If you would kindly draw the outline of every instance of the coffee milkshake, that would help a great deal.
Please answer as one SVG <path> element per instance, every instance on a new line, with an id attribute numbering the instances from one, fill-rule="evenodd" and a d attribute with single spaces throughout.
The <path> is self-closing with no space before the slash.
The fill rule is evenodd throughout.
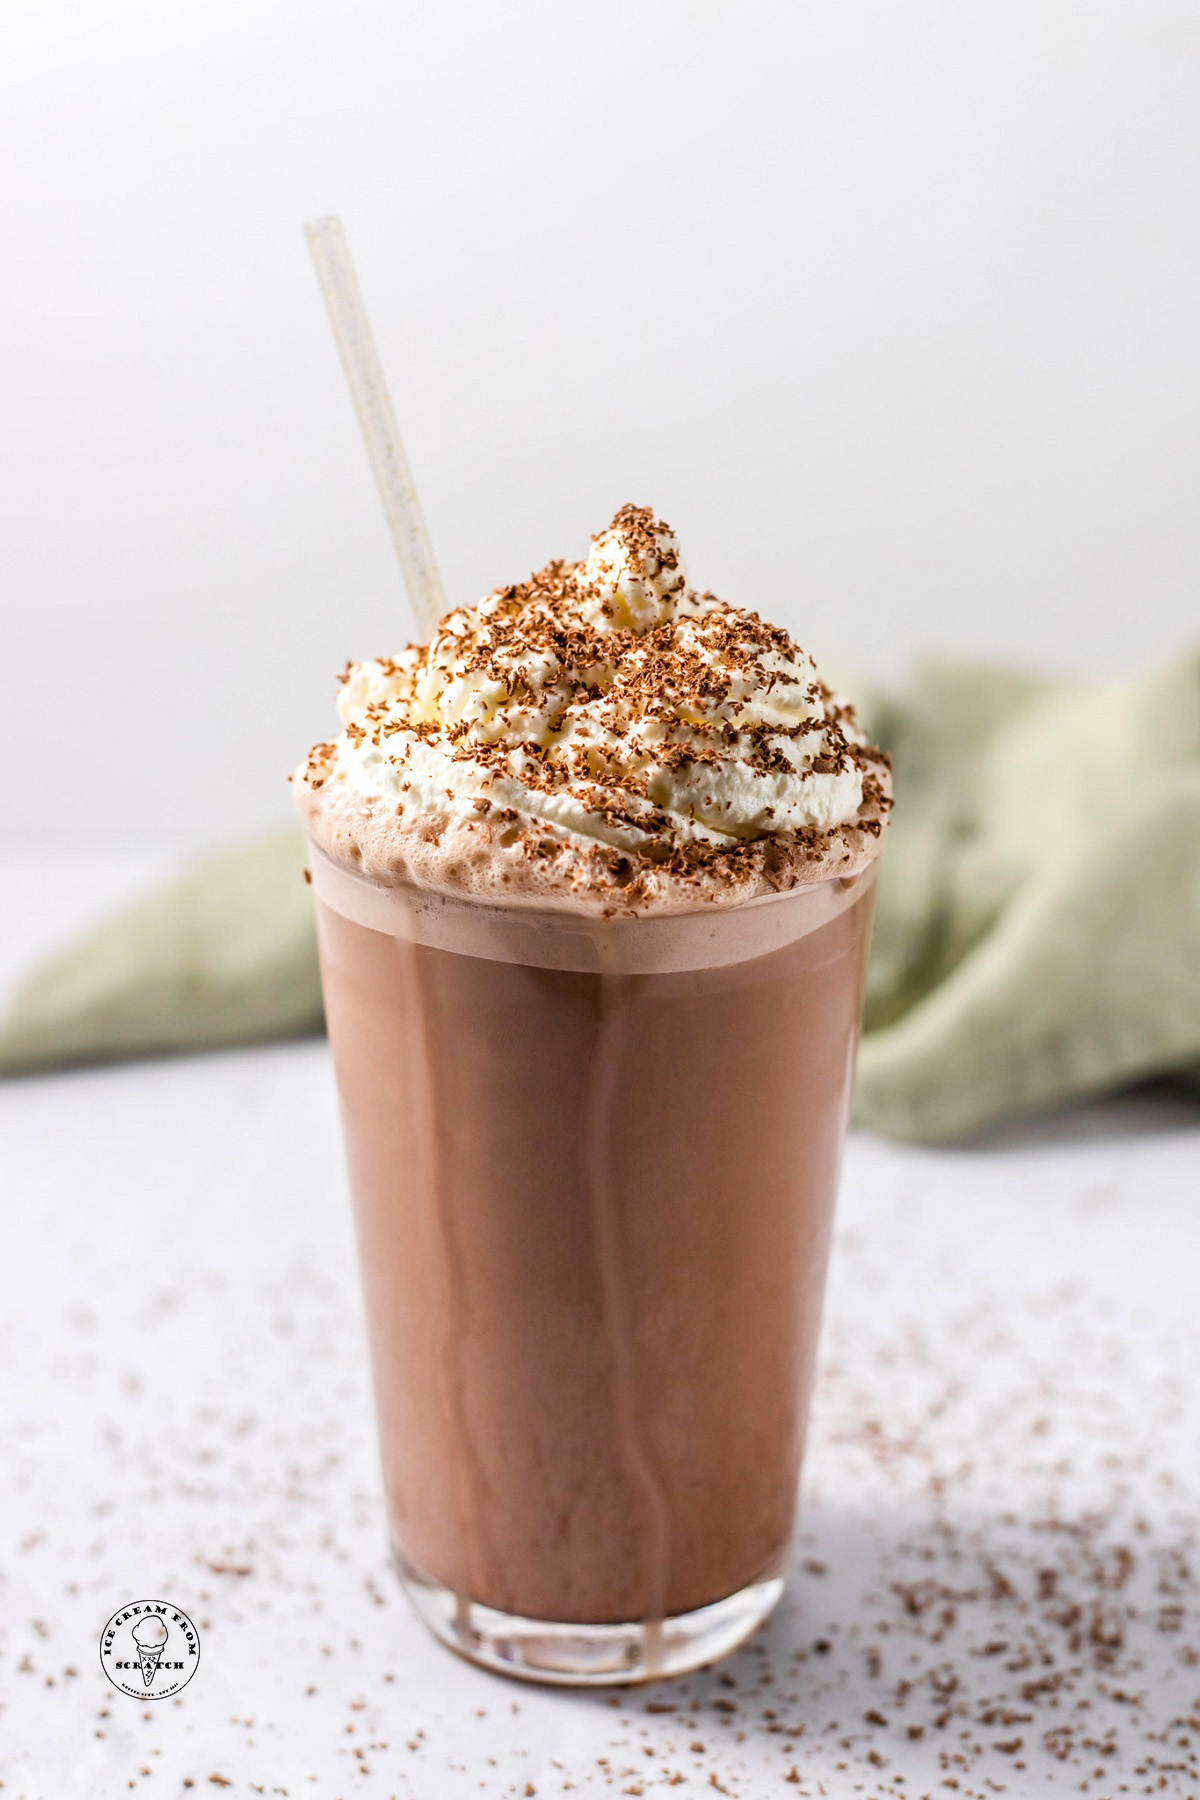
<path id="1" fill-rule="evenodd" d="M 645 509 L 624 508 L 580 564 L 559 563 L 444 618 L 431 644 L 347 669 L 339 699 L 345 730 L 297 771 L 296 795 L 311 837 L 327 1017 L 341 1100 L 365 1293 L 389 1522 L 400 1572 L 421 1615 L 454 1648 L 508 1672 L 567 1682 L 628 1680 L 695 1667 L 740 1642 L 779 1597 L 790 1537 L 865 969 L 877 855 L 888 804 L 887 765 L 787 634 L 688 586 L 674 536 Z"/>

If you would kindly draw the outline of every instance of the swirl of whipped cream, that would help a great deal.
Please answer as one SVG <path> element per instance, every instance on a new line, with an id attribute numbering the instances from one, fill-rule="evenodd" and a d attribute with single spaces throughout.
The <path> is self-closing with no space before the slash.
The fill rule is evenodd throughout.
<path id="1" fill-rule="evenodd" d="M 822 681 L 813 662 L 783 631 L 690 586 L 676 538 L 648 509 L 625 506 L 579 564 L 553 562 L 527 580 L 445 615 L 429 644 L 347 668 L 337 703 L 344 729 L 335 741 L 317 746 L 298 778 L 298 800 L 317 842 L 383 878 L 413 863 L 401 840 L 443 843 L 447 860 L 461 858 L 463 834 L 488 828 L 493 856 L 498 838 L 539 864 L 539 883 L 546 885 L 546 862 L 561 853 L 563 884 L 577 889 L 628 862 L 675 878 L 715 871 L 721 859 L 767 841 L 815 856 L 833 833 L 877 833 L 887 804 L 885 758 L 866 744 L 850 710 Z"/>

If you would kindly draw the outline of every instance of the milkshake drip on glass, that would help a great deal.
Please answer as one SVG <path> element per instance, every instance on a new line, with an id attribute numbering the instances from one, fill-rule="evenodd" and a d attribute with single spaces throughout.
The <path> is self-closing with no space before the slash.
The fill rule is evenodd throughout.
<path id="1" fill-rule="evenodd" d="M 327 1016 L 340 1093 L 365 1292 L 388 1515 L 398 1566 L 417 1608 L 440 1637 L 481 1662 L 544 1680 L 611 1682 L 680 1671 L 731 1649 L 775 1604 L 786 1565 L 863 985 L 877 858 L 889 802 L 886 762 L 786 633 L 690 587 L 673 534 L 646 510 L 625 507 L 580 564 L 557 563 L 442 620 L 431 643 L 346 670 L 339 702 L 344 732 L 313 750 L 294 785 L 311 840 Z"/>

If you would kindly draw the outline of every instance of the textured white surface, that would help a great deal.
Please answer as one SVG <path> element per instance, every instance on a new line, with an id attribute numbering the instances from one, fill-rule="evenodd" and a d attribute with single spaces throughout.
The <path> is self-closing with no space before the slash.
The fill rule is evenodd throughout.
<path id="1" fill-rule="evenodd" d="M 1200 1608 L 1187 1561 L 1199 1526 L 1196 1271 L 1200 1249 L 1200 1114 L 1191 1102 L 1157 1095 L 947 1153 L 853 1140 L 847 1163 L 796 1569 L 786 1602 L 766 1633 L 720 1672 L 609 1701 L 522 1688 L 479 1673 L 433 1646 L 408 1611 L 387 1566 L 332 1079 L 324 1045 L 312 1044 L 27 1081 L 0 1087 L 4 1228 L 0 1408 L 5 1486 L 0 1624 L 0 1772 L 5 1800 L 222 1792 L 365 1797 L 658 1793 L 940 1795 L 1199 1791 L 1191 1747 L 1200 1744 Z M 143 1708 L 110 1688 L 98 1665 L 98 1631 L 121 1601 L 150 1596 L 177 1600 L 201 1626 L 202 1666 L 180 1699 Z M 114 863 L 70 892 L 32 864 L 10 882 L 5 958 L 16 962 L 44 936 L 129 880 Z"/>

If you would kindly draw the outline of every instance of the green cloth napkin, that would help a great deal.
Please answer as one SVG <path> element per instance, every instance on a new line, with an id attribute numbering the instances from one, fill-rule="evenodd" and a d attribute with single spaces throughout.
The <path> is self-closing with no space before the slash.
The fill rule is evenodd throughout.
<path id="1" fill-rule="evenodd" d="M 884 854 L 856 1100 L 857 1120 L 889 1135 L 918 1140 L 950 1140 L 1010 1115 L 1100 1093 L 1154 1075 L 1200 1076 L 1200 652 L 1129 676 L 1080 684 L 956 661 L 923 664 L 903 693 L 876 696 L 860 709 L 869 730 L 894 753 L 897 803 Z M 199 865 L 175 884 L 105 925 L 29 980 L 0 1024 L 0 1072 L 19 1073 L 70 1063 L 269 1040 L 316 1030 L 322 1020 L 310 897 L 302 878 L 304 839 L 294 830 Z"/>
<path id="2" fill-rule="evenodd" d="M 159 1053 L 211 1049 L 289 1037 L 319 1030 L 323 1021 L 311 893 L 303 879 L 306 851 L 303 834 L 296 828 L 199 863 L 179 879 L 104 924 L 32 976 L 17 993 L 0 1025 L 0 1073 L 9 1074 Z"/>
<path id="3" fill-rule="evenodd" d="M 1134 674 L 1082 685 L 956 662 L 925 664 L 903 696 L 866 707 L 867 723 L 895 755 L 896 807 L 884 854 L 856 1096 L 856 1118 L 890 1135 L 926 1141 L 958 1137 L 1008 1115 L 1095 1095 L 1154 1075 L 1200 1075 L 1200 651 Z"/>

